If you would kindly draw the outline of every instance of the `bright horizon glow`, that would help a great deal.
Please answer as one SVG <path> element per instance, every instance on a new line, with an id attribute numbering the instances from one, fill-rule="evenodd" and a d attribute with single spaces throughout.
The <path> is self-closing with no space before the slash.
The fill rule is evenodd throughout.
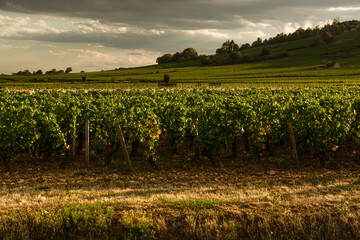
<path id="1" fill-rule="evenodd" d="M 327 9 L 330 11 L 359 11 L 360 9 L 360 7 L 333 7 L 331 8 Z"/>

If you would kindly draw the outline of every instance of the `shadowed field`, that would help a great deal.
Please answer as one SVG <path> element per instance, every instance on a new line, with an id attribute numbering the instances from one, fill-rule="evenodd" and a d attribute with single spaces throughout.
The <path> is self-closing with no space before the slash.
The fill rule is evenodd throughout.
<path id="1" fill-rule="evenodd" d="M 44 163 L 35 161 L 24 165 L 13 165 L 15 171 L 11 173 L 0 172 L 0 238 L 39 239 L 44 237 L 56 239 L 61 238 L 91 238 L 120 239 L 124 238 L 153 239 L 214 239 L 218 238 L 237 239 L 241 238 L 256 239 L 312 239 L 359 239 L 360 191 L 359 165 L 355 163 L 345 163 L 341 169 L 333 170 L 308 167 L 296 170 L 277 168 L 270 163 L 261 167 L 241 162 L 228 168 L 226 161 L 223 168 L 209 168 L 197 163 L 183 165 L 180 161 L 174 164 L 162 163 L 160 170 L 153 170 L 138 163 L 137 170 L 132 176 L 121 165 L 115 165 L 110 171 L 95 163 L 89 168 L 81 168 L 82 162 L 74 162 L 66 169 L 60 169 L 57 162 Z"/>

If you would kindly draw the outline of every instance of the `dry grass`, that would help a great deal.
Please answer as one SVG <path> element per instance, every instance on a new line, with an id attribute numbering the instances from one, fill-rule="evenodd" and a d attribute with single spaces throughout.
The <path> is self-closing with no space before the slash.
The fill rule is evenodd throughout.
<path id="1" fill-rule="evenodd" d="M 43 207 L 49 205 L 59 205 L 65 202 L 69 204 L 88 204 L 100 202 L 109 202 L 126 201 L 134 205 L 146 206 L 158 203 L 159 199 L 178 200 L 205 199 L 223 202 L 225 206 L 235 204 L 268 205 L 273 207 L 280 206 L 339 206 L 358 205 L 360 200 L 360 185 L 359 171 L 347 169 L 339 170 L 304 169 L 300 170 L 280 170 L 270 171 L 256 170 L 250 171 L 240 168 L 203 169 L 199 171 L 192 169 L 149 171 L 136 172 L 133 176 L 116 171 L 106 171 L 99 168 L 85 169 L 80 170 L 74 169 L 63 170 L 59 169 L 43 170 L 29 169 L 7 173 L 2 172 L 0 176 L 0 207 L 2 211 L 30 206 Z"/>
<path id="2" fill-rule="evenodd" d="M 186 224 L 177 228 L 186 228 L 190 238 L 197 236 L 208 238 L 222 229 L 237 229 L 229 239 L 237 239 L 241 231 L 250 231 L 252 225 L 267 234 L 273 232 L 273 225 L 281 225 L 285 228 L 299 224 L 303 227 L 310 222 L 334 221 L 334 227 L 339 228 L 339 221 L 353 227 L 359 227 L 360 209 L 360 172 L 358 166 L 336 170 L 305 168 L 297 170 L 244 167 L 226 167 L 222 168 L 190 167 L 176 167 L 155 171 L 145 168 L 132 175 L 116 168 L 110 170 L 97 166 L 80 169 L 77 163 L 65 170 L 59 168 L 57 163 L 34 163 L 11 173 L 0 172 L 0 216 L 12 216 L 16 212 L 27 212 L 31 216 L 32 212 L 53 211 L 64 206 L 86 206 L 101 205 L 120 213 L 118 221 L 125 226 L 152 226 L 151 229 L 155 229 L 152 236 L 165 239 L 170 237 L 168 227 L 174 228 L 174 224 Z M 256 222 L 241 222 L 249 227 L 239 231 L 239 222 L 245 217 Z M 254 239 L 265 238 L 254 233 Z M 227 216 L 225 220 L 221 220 L 223 214 Z M 173 222 L 169 219 L 177 219 L 178 223 Z"/>

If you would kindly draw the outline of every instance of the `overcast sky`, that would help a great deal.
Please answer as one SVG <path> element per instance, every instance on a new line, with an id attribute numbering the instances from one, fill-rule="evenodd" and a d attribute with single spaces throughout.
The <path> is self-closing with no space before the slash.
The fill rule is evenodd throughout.
<path id="1" fill-rule="evenodd" d="M 71 66 L 76 73 L 82 70 L 88 71 L 105 70 L 121 67 L 138 66 L 154 64 L 157 57 L 167 53 L 173 53 L 193 46 L 199 53 L 212 54 L 226 39 L 232 39 L 240 45 L 247 42 L 252 43 L 257 37 L 268 38 L 282 32 L 289 33 L 300 27 L 306 28 L 318 25 L 323 25 L 337 17 L 342 21 L 355 19 L 359 20 L 360 14 L 360 0 L 194 0 L 0 0 L 0 73 L 8 74 L 27 69 L 34 71 L 41 69 L 45 71 L 55 68 L 59 70 Z"/>

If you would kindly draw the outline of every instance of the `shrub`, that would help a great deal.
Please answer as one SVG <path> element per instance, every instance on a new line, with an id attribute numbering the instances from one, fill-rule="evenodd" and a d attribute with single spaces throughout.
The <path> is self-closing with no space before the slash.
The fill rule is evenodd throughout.
<path id="1" fill-rule="evenodd" d="M 213 59 L 209 56 L 205 56 L 201 58 L 201 65 L 209 65 L 213 63 Z"/>
<path id="2" fill-rule="evenodd" d="M 165 74 L 164 77 L 164 83 L 166 83 L 166 84 L 170 82 L 170 76 L 167 74 Z"/>
<path id="3" fill-rule="evenodd" d="M 242 55 L 240 51 L 235 51 L 233 52 L 229 55 L 229 59 L 231 63 L 239 63 L 241 59 Z"/>
<path id="4" fill-rule="evenodd" d="M 264 47 L 261 52 L 260 56 L 266 56 L 271 55 L 271 51 L 266 47 Z"/>
<path id="5" fill-rule="evenodd" d="M 254 55 L 255 56 L 249 55 L 248 54 L 243 56 L 242 56 L 239 62 L 240 63 L 246 63 L 255 62 L 259 59 L 257 59 L 258 57 Z"/>
<path id="6" fill-rule="evenodd" d="M 321 39 L 328 44 L 334 41 L 335 39 L 335 38 L 332 34 L 328 32 L 324 32 L 321 36 Z"/>
<path id="7" fill-rule="evenodd" d="M 162 56 L 157 58 L 156 62 L 159 64 L 166 63 L 168 63 L 172 61 L 173 59 L 173 55 L 171 54 L 166 54 Z"/>

